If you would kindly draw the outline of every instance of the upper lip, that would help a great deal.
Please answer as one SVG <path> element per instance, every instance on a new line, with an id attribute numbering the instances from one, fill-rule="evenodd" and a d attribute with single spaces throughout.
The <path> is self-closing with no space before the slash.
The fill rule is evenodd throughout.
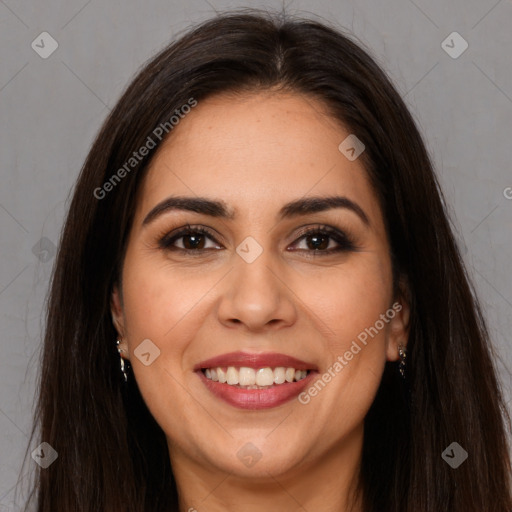
<path id="1" fill-rule="evenodd" d="M 315 365 L 285 354 L 271 352 L 261 353 L 251 353 L 238 351 L 220 355 L 203 361 L 194 366 L 194 371 L 209 368 L 234 366 L 232 367 L 247 367 L 256 369 L 259 368 L 269 367 L 273 368 L 278 367 L 290 367 L 299 370 L 318 370 Z"/>

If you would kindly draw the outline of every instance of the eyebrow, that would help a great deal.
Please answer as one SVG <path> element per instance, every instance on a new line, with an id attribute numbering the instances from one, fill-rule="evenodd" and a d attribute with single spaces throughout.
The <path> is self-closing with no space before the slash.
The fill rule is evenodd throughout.
<path id="1" fill-rule="evenodd" d="M 171 196 L 160 202 L 147 214 L 142 223 L 143 225 L 147 225 L 166 212 L 177 210 L 188 211 L 213 217 L 229 220 L 233 220 L 237 217 L 235 210 L 229 208 L 224 201 L 210 199 L 202 197 Z M 357 203 L 346 197 L 342 196 L 320 196 L 297 199 L 284 205 L 278 212 L 278 220 L 282 220 L 324 211 L 337 208 L 342 208 L 350 210 L 360 218 L 366 226 L 370 227 L 370 222 L 368 217 L 364 211 Z"/>

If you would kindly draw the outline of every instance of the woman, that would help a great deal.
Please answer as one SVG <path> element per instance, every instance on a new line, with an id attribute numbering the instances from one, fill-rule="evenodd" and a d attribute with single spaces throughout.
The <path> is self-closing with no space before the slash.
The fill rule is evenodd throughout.
<path id="1" fill-rule="evenodd" d="M 457 249 L 432 165 L 414 121 L 388 78 L 365 51 L 338 31 L 312 21 L 274 19 L 269 15 L 256 12 L 225 14 L 205 22 L 162 51 L 136 77 L 105 122 L 80 173 L 63 232 L 51 289 L 36 426 L 40 436 L 59 455 L 49 467 L 38 471 L 34 493 L 39 511 L 129 511 L 306 510 L 426 512 L 511 511 L 512 505 L 507 435 L 511 428 L 499 386 L 487 330 Z"/>

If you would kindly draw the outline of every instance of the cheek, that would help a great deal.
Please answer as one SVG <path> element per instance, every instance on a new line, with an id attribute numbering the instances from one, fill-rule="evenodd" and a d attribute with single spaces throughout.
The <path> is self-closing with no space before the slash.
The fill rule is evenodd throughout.
<path id="1" fill-rule="evenodd" d="M 362 420 L 371 404 L 379 385 L 386 360 L 386 337 L 389 324 L 380 318 L 382 314 L 389 323 L 390 317 L 385 317 L 390 305 L 391 285 L 386 265 L 381 262 L 377 256 L 370 254 L 366 261 L 350 267 L 340 268 L 338 272 L 331 272 L 328 280 L 321 281 L 314 291 L 304 289 L 302 293 L 307 299 L 307 307 L 316 314 L 318 329 L 322 329 L 326 342 L 326 367 L 322 369 L 324 373 L 328 373 L 325 378 L 326 386 L 318 385 L 316 393 L 325 397 L 316 402 L 316 407 L 330 409 L 319 414 L 319 418 L 328 414 L 336 418 L 335 425 L 345 425 L 347 429 Z"/>
<path id="2" fill-rule="evenodd" d="M 367 328 L 373 325 L 388 308 L 391 295 L 391 282 L 388 274 L 389 270 L 383 262 L 379 261 L 377 252 L 360 259 L 355 265 L 341 266 L 318 278 L 301 280 L 294 283 L 294 289 L 299 290 L 297 294 L 301 297 L 309 310 L 314 313 L 318 327 L 329 341 L 330 348 L 338 354 L 345 351 L 344 347 L 348 344 Z"/>
<path id="3" fill-rule="evenodd" d="M 134 257 L 131 261 L 127 257 L 123 279 L 123 293 L 127 326 L 132 336 L 134 341 L 142 336 L 157 340 L 162 343 L 169 339 L 174 339 L 173 346 L 180 343 L 181 338 L 172 336 L 172 332 L 178 329 L 179 324 L 188 316 L 194 315 L 194 310 L 201 299 L 213 284 L 213 280 L 188 270 L 178 269 L 161 262 L 156 263 L 152 261 Z"/>
<path id="4" fill-rule="evenodd" d="M 198 327 L 197 323 L 193 321 L 199 299 L 204 295 L 205 282 L 198 279 L 191 280 L 188 273 L 177 271 L 162 261 L 156 262 L 150 258 L 146 258 L 139 252 L 135 251 L 126 255 L 123 277 L 123 294 L 126 323 L 126 335 L 130 353 L 130 358 L 137 382 L 143 395 L 148 395 L 162 386 L 171 387 L 178 385 L 170 376 L 181 375 L 183 356 Z M 137 358 L 139 344 L 148 338 L 157 348 L 158 357 L 147 367 Z"/>
<path id="5" fill-rule="evenodd" d="M 215 282 L 212 278 L 195 276 L 190 272 L 180 272 L 159 263 L 155 264 L 141 258 L 131 258 L 127 254 L 123 276 L 123 294 L 126 323 L 126 334 L 134 376 L 145 403 L 153 416 L 164 430 L 173 437 L 182 438 L 188 430 L 193 430 L 192 425 L 193 414 L 187 413 L 194 410 L 194 401 L 186 390 L 189 385 L 187 368 L 183 368 L 184 355 L 201 327 L 198 317 L 208 305 L 206 294 Z M 148 338 L 159 350 L 158 356 L 147 367 L 137 356 L 137 347 Z M 180 411 L 180 421 L 174 421 L 172 411 Z"/>

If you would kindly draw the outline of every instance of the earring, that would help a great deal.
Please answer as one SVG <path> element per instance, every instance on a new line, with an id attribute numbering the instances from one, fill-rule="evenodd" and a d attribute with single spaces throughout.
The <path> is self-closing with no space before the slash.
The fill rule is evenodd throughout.
<path id="1" fill-rule="evenodd" d="M 120 356 L 120 363 L 121 371 L 123 374 L 125 383 L 126 383 L 128 379 L 125 367 L 125 363 L 124 359 L 121 355 L 121 353 L 123 350 L 124 349 L 120 349 L 119 346 L 121 342 L 119 339 L 117 339 L 116 344 L 118 352 Z"/>
<path id="2" fill-rule="evenodd" d="M 406 363 L 407 351 L 404 345 L 400 343 L 398 346 L 398 350 L 400 358 L 399 369 L 399 371 L 401 375 L 401 377 L 405 379 L 405 371 Z"/>

